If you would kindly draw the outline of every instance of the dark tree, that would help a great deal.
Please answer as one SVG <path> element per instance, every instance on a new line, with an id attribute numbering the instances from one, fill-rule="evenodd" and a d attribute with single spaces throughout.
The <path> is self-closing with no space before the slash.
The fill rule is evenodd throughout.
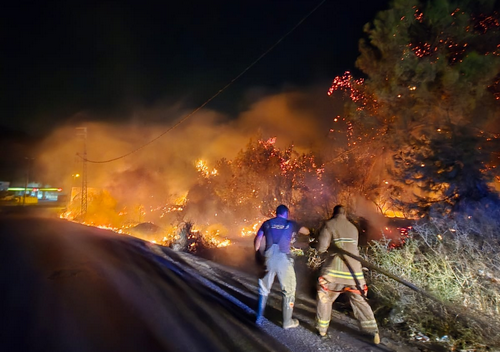
<path id="1" fill-rule="evenodd" d="M 500 96 L 499 92 L 500 70 L 500 24 L 494 1 L 445 0 L 431 1 L 396 0 L 389 10 L 379 13 L 374 21 L 366 26 L 367 39 L 360 42 L 361 53 L 356 65 L 368 76 L 364 82 L 357 82 L 356 92 L 358 96 L 349 103 L 348 115 L 355 123 L 370 126 L 377 132 L 372 135 L 381 137 L 394 156 L 395 164 L 393 175 L 403 188 L 415 187 L 420 206 L 427 210 L 438 204 L 443 211 L 455 210 L 464 201 L 480 201 L 485 198 L 497 198 L 489 187 L 494 180 L 492 152 L 496 150 L 499 135 L 495 134 L 500 114 Z"/>

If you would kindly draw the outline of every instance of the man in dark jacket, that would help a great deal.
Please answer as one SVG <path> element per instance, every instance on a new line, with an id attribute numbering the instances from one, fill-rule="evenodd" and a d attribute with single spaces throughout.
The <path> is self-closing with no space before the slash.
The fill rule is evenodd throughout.
<path id="1" fill-rule="evenodd" d="M 268 297 L 276 275 L 277 275 L 281 288 L 283 296 L 283 328 L 286 329 L 297 327 L 299 323 L 297 319 L 292 319 L 296 287 L 296 279 L 293 264 L 293 260 L 290 256 L 290 244 L 294 234 L 296 224 L 288 219 L 289 211 L 285 205 L 279 205 L 276 210 L 276 217 L 268 220 L 264 222 L 258 231 L 255 240 L 255 250 L 259 251 L 263 237 L 265 240 L 265 257 L 266 273 L 264 277 L 259 280 L 259 305 L 257 315 L 256 324 L 261 324 Z"/>

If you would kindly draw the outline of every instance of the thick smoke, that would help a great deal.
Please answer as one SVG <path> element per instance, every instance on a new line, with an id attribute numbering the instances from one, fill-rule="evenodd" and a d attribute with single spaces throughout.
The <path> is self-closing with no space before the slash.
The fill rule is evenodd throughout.
<path id="1" fill-rule="evenodd" d="M 137 152 L 108 163 L 87 163 L 88 189 L 106 189 L 119 204 L 131 207 L 135 204 L 143 204 L 145 214 L 141 220 L 147 220 L 149 211 L 162 206 L 176 204 L 190 193 L 191 208 L 196 221 L 212 221 L 214 216 L 219 216 L 216 205 L 211 203 L 210 194 L 203 194 L 203 190 L 196 189 L 199 172 L 196 167 L 197 160 L 204 160 L 209 170 L 215 167 L 216 161 L 224 158 L 231 160 L 252 140 L 276 137 L 276 146 L 283 148 L 293 144 L 295 150 L 302 152 L 321 151 L 332 119 L 338 112 L 326 95 L 312 92 L 289 92 L 263 97 L 251 104 L 248 109 L 235 118 L 209 109 L 201 110 L 152 143 L 144 145 L 169 129 L 191 111 L 180 106 L 160 106 L 136 109 L 130 114 L 123 117 L 121 122 L 99 122 L 118 120 L 116 116 L 105 116 L 82 113 L 74 116 L 67 125 L 54 131 L 42 144 L 40 154 L 36 159 L 39 169 L 44 171 L 37 176 L 47 183 L 68 190 L 81 184 L 82 158 L 84 138 L 78 135 L 77 127 L 87 127 L 86 147 L 88 160 L 103 161 L 115 158 L 140 148 Z M 199 219 L 203 214 L 209 218 Z"/>

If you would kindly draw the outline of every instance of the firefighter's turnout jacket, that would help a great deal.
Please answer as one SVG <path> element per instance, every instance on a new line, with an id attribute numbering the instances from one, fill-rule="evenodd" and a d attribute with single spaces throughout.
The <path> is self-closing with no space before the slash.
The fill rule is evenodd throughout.
<path id="1" fill-rule="evenodd" d="M 353 309 L 354 315 L 360 324 L 360 327 L 363 331 L 374 334 L 378 337 L 378 327 L 372 311 L 359 289 L 365 288 L 365 281 L 361 264 L 356 260 L 348 256 L 344 256 L 334 253 L 325 263 L 318 281 L 317 312 L 317 329 L 321 335 L 326 334 L 330 323 L 332 307 L 332 304 L 341 293 L 347 294 Z M 328 220 L 320 233 L 318 249 L 320 253 L 326 251 L 331 246 L 335 245 L 359 257 L 358 242 L 358 229 L 348 220 L 344 214 L 338 214 L 333 218 Z"/>
<path id="2" fill-rule="evenodd" d="M 335 245 L 359 257 L 358 242 L 358 229 L 348 220 L 344 214 L 337 214 L 335 217 L 327 221 L 320 233 L 318 251 L 321 253 L 327 251 L 331 245 Z M 365 284 L 365 281 L 362 270 L 361 264 L 356 260 L 348 256 L 344 256 L 348 264 L 337 254 L 334 254 L 327 259 L 321 273 L 324 278 L 333 283 L 349 285 L 357 285 L 348 266 L 349 265 L 362 288 Z"/>

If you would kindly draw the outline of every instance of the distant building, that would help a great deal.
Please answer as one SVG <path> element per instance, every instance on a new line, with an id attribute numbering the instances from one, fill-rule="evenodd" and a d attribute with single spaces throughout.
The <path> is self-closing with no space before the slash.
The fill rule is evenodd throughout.
<path id="1" fill-rule="evenodd" d="M 38 200 L 47 201 L 56 201 L 60 200 L 62 193 L 62 188 L 46 187 L 42 187 L 34 186 L 37 184 L 31 184 L 27 187 L 10 187 L 6 190 L 13 193 L 16 199 L 20 202 L 25 202 L 29 198 L 33 198 L 31 203 L 38 203 Z"/>
<path id="2" fill-rule="evenodd" d="M 0 191 L 7 191 L 10 185 L 10 182 L 0 181 Z"/>

